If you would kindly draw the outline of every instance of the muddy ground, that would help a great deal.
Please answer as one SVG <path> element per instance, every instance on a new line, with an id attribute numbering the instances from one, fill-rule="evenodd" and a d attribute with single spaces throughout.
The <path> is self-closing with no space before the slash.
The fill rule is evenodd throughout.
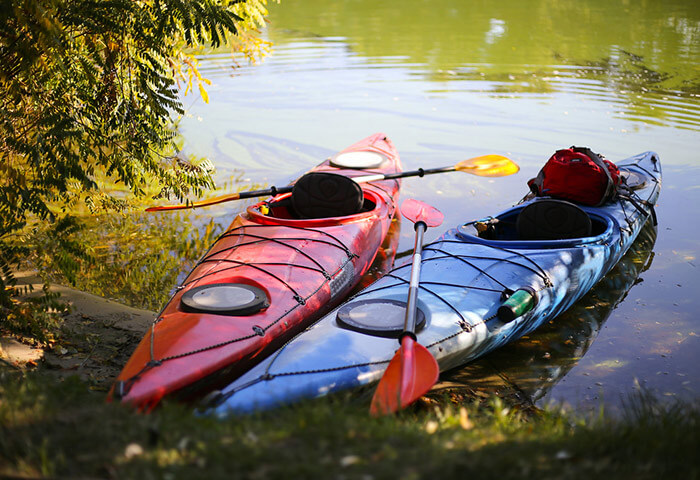
<path id="1" fill-rule="evenodd" d="M 71 375 L 77 375 L 96 390 L 107 391 L 152 322 L 155 317 L 154 312 L 134 308 L 97 296 L 60 285 L 52 285 L 51 290 L 61 293 L 61 300 L 70 306 L 68 313 L 64 314 L 60 338 L 50 347 L 37 347 L 21 339 L 6 337 L 0 338 L 0 355 L 6 367 L 10 365 L 19 368 L 35 368 L 59 379 Z M 19 272 L 17 276 L 19 285 L 33 285 L 35 293 L 41 291 L 41 280 L 31 272 Z"/>

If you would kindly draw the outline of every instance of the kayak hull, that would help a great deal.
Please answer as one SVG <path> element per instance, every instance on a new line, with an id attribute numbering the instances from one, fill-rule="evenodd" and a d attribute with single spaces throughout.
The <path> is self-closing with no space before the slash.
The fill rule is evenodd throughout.
<path id="1" fill-rule="evenodd" d="M 289 198 L 289 192 L 252 206 L 235 218 L 230 226 L 204 256 L 175 293 L 144 337 L 119 376 L 110 394 L 143 410 L 151 410 L 164 396 L 174 394 L 179 398 L 197 397 L 214 387 L 224 385 L 248 369 L 340 302 L 351 290 L 369 268 L 386 236 L 394 216 L 400 183 L 396 179 L 362 183 L 365 207 L 361 213 L 339 217 L 312 219 L 295 219 L 285 208 L 268 208 Z M 382 134 L 376 134 L 348 148 L 314 168 L 312 172 L 330 172 L 352 177 L 376 173 L 396 173 L 401 171 L 400 159 L 392 143 Z M 369 168 L 347 168 L 334 166 L 334 160 L 348 154 L 371 154 L 374 164 Z M 235 287 L 235 294 L 252 301 L 249 307 L 231 311 L 221 305 L 231 301 L 231 286 Z M 203 309 L 199 307 L 202 302 L 214 302 Z"/>
<path id="2" fill-rule="evenodd" d="M 619 200 L 600 207 L 583 207 L 594 225 L 592 236 L 583 238 L 543 241 L 489 240 L 478 237 L 475 221 L 450 230 L 423 249 L 418 307 L 425 317 L 424 326 L 417 334 L 417 339 L 437 359 L 441 372 L 460 366 L 531 332 L 563 312 L 594 286 L 622 257 L 652 214 L 661 186 L 661 167 L 656 153 L 648 152 L 618 163 L 625 174 L 638 180 L 631 200 Z M 339 312 L 364 308 L 373 302 L 405 302 L 410 278 L 410 263 L 396 268 L 295 338 L 276 353 L 211 398 L 209 411 L 219 415 L 265 409 L 379 381 L 398 346 L 397 339 L 348 328 L 339 318 Z M 500 320 L 497 313 L 506 295 L 522 289 L 535 293 L 536 303 L 531 310 L 509 321 Z M 531 199 L 496 216 L 505 221 L 516 218 L 520 210 L 539 199 Z M 384 320 L 382 315 L 367 309 L 365 314 L 380 323 Z"/>

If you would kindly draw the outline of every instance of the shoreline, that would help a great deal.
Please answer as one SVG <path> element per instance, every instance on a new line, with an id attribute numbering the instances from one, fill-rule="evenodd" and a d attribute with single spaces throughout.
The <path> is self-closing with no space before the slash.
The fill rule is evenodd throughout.
<path id="1" fill-rule="evenodd" d="M 34 368 L 47 371 L 60 378 L 75 375 L 88 382 L 94 390 L 107 390 L 155 318 L 156 312 L 132 307 L 60 284 L 52 284 L 49 291 L 61 294 L 59 300 L 69 306 L 69 310 L 62 318 L 61 333 L 54 345 L 46 347 L 38 347 L 25 344 L 10 336 L 0 337 L 0 360 L 17 368 Z M 34 271 L 15 272 L 18 287 L 31 286 L 34 290 L 28 296 L 37 295 L 41 292 L 43 283 Z"/>

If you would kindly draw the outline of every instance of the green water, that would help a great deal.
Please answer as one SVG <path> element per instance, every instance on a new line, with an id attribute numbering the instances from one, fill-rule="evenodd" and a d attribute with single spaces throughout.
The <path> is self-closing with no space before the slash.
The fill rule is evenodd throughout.
<path id="1" fill-rule="evenodd" d="M 551 0 L 455 1 L 286 0 L 270 6 L 270 23 L 263 36 L 275 43 L 271 55 L 258 65 L 232 68 L 228 52 L 213 52 L 201 58 L 202 73 L 211 80 L 209 105 L 187 96 L 188 114 L 182 124 L 187 150 L 212 158 L 222 179 L 241 170 L 247 181 L 281 185 L 327 156 L 377 131 L 385 132 L 396 144 L 406 169 L 452 165 L 462 159 L 486 153 L 506 154 L 521 166 L 521 172 L 508 178 L 487 179 L 456 173 L 404 181 L 401 198 L 416 197 L 445 212 L 445 227 L 495 213 L 511 205 L 526 192 L 526 184 L 554 150 L 574 144 L 589 146 L 614 161 L 649 149 L 660 153 L 665 177 L 658 207 L 658 235 L 643 270 L 634 270 L 635 281 L 627 282 L 629 267 L 612 272 L 626 287 L 608 310 L 599 315 L 595 333 L 586 336 L 583 358 L 561 360 L 547 348 L 565 341 L 572 328 L 550 329 L 508 349 L 508 362 L 523 367 L 510 381 L 517 388 L 527 383 L 533 402 L 566 402 L 581 408 L 592 408 L 601 401 L 615 409 L 623 396 L 642 386 L 666 398 L 695 397 L 700 393 L 698 263 L 698 205 L 700 201 L 700 21 L 700 3 L 683 1 L 555 1 Z M 209 211 L 224 225 L 243 205 L 229 204 Z M 399 251 L 412 248 L 412 229 L 405 221 L 400 230 Z M 542 361 L 549 362 L 548 370 L 561 373 L 542 381 Z M 542 344 L 542 352 L 532 354 L 524 345 Z M 426 241 L 436 238 L 443 230 L 435 229 L 427 232 Z M 480 380 L 457 375 L 466 386 Z M 527 376 L 533 354 L 540 357 Z M 583 308 L 598 309 L 595 299 Z M 581 310 L 581 324 L 590 324 Z"/>

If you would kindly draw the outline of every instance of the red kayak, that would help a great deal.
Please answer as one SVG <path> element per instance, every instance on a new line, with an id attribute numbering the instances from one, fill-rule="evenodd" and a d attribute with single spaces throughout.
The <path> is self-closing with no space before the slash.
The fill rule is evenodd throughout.
<path id="1" fill-rule="evenodd" d="M 236 217 L 228 229 L 202 258 L 159 315 L 136 349 L 111 390 L 110 397 L 132 404 L 141 410 L 151 410 L 165 395 L 187 398 L 198 396 L 239 376 L 342 301 L 368 270 L 388 232 L 395 212 L 400 180 L 380 180 L 359 184 L 345 178 L 402 172 L 399 156 L 391 141 L 383 134 L 374 134 L 328 159 L 297 180 L 293 192 L 280 194 L 250 207 Z"/>

